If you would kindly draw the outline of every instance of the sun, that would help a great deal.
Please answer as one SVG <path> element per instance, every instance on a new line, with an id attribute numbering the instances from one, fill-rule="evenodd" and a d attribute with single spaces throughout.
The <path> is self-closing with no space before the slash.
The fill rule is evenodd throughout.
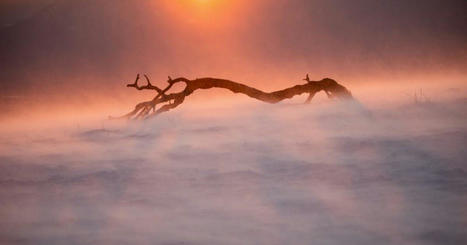
<path id="1" fill-rule="evenodd" d="M 229 6 L 233 5 L 236 0 L 165 0 L 168 7 L 174 11 L 183 13 L 184 17 L 190 19 L 197 18 L 195 19 L 211 18 L 218 17 L 219 14 L 222 13 L 224 14 L 230 10 Z"/>
<path id="2" fill-rule="evenodd" d="M 168 17 L 181 27 L 188 27 L 194 30 L 193 28 L 213 29 L 220 28 L 227 28 L 232 25 L 238 25 L 246 20 L 246 14 L 253 5 L 249 0 L 157 0 L 153 0 L 158 6 L 162 3 L 168 14 Z"/>
<path id="3" fill-rule="evenodd" d="M 173 4 L 179 4 L 185 6 L 185 7 L 194 9 L 201 8 L 210 8 L 218 5 L 222 5 L 221 3 L 226 1 L 224 0 L 171 0 L 168 2 L 171 2 Z"/>

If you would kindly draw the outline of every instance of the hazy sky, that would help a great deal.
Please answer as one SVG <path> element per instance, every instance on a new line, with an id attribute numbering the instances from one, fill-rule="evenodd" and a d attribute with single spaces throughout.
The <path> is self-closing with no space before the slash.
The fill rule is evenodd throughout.
<path id="1" fill-rule="evenodd" d="M 341 79 L 357 76 L 381 74 L 386 77 L 395 74 L 436 73 L 444 71 L 462 72 L 467 62 L 467 2 L 462 0 L 401 0 L 385 1 L 363 0 L 260 0 L 254 1 L 234 0 L 80 0 L 37 0 L 1 1 L 0 58 L 0 80 L 2 88 L 45 88 L 97 79 L 104 84 L 117 84 L 116 79 L 127 80 L 138 72 L 146 72 L 160 79 L 167 75 L 195 77 L 208 76 L 219 76 L 249 81 L 259 81 L 264 89 L 282 87 L 282 81 L 309 72 L 315 80 L 326 76 Z"/>

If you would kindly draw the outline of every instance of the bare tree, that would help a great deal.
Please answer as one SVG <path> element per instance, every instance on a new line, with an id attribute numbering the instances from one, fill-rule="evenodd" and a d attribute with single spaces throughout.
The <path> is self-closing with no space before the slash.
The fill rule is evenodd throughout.
<path id="1" fill-rule="evenodd" d="M 286 99 L 305 93 L 310 94 L 304 103 L 310 103 L 315 94 L 321 91 L 325 92 L 330 99 L 353 99 L 351 92 L 331 78 L 325 78 L 319 81 L 311 81 L 307 73 L 305 80 L 307 83 L 268 93 L 246 85 L 232 81 L 224 79 L 205 77 L 207 78 L 199 78 L 192 80 L 182 77 L 173 79 L 169 76 L 167 81 L 168 85 L 163 89 L 151 84 L 150 79 L 144 74 L 147 84 L 143 86 L 137 85 L 141 75 L 138 74 L 133 84 L 128 84 L 127 87 L 132 87 L 138 90 L 154 90 L 158 93 L 152 100 L 140 103 L 135 106 L 134 110 L 120 117 L 110 117 L 113 119 L 123 118 L 132 119 L 145 119 L 173 109 L 183 103 L 186 97 L 190 95 L 195 91 L 199 89 L 221 88 L 229 90 L 235 93 L 241 93 L 255 99 L 274 104 Z M 185 87 L 181 92 L 175 93 L 167 93 L 176 83 L 185 83 Z M 159 104 L 164 104 L 157 108 Z"/>

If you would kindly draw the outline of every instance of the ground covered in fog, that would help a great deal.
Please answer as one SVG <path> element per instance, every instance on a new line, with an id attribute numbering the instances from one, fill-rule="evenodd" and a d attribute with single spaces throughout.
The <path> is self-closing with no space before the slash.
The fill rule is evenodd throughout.
<path id="1" fill-rule="evenodd" d="M 168 113 L 154 120 L 141 123 L 123 124 L 106 123 L 98 126 L 80 126 L 34 131 L 11 131 L 2 133 L 0 140 L 0 244 L 322 244 L 467 244 L 467 214 L 467 101 L 462 99 L 443 103 L 425 102 L 374 110 L 370 114 L 354 108 L 332 103 L 308 105 L 264 105 L 259 103 L 231 108 L 212 108 L 208 110 L 182 109 Z"/>

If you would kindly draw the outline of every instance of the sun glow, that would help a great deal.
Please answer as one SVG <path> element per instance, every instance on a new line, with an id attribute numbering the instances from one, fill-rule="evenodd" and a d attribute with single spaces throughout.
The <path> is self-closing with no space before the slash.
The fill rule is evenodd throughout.
<path id="1" fill-rule="evenodd" d="M 233 19 L 238 19 L 233 16 L 241 16 L 244 14 L 246 6 L 252 6 L 246 4 L 246 1 L 242 0 L 170 0 L 166 0 L 165 5 L 175 19 L 176 17 L 179 23 L 185 23 L 191 25 L 200 25 L 206 27 L 213 27 L 231 23 Z M 240 9 L 243 9 L 240 14 Z"/>

